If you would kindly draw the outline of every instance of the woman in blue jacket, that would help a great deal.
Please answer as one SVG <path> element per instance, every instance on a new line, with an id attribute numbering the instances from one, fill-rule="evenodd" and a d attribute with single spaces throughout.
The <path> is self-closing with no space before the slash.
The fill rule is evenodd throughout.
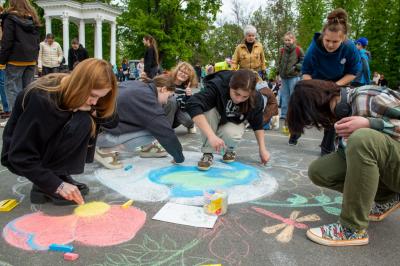
<path id="1" fill-rule="evenodd" d="M 328 15 L 326 23 L 323 28 L 322 33 L 316 33 L 311 44 L 306 53 L 302 68 L 303 80 L 318 79 L 332 81 L 341 86 L 349 84 L 356 76 L 361 66 L 360 56 L 358 51 L 353 42 L 347 39 L 347 35 L 349 31 L 348 18 L 346 11 L 340 8 L 333 11 Z M 324 137 L 321 144 L 321 155 L 329 154 L 334 151 L 334 144 L 335 132 L 333 128 L 324 129 Z M 288 144 L 296 145 L 300 135 L 292 134 Z"/>

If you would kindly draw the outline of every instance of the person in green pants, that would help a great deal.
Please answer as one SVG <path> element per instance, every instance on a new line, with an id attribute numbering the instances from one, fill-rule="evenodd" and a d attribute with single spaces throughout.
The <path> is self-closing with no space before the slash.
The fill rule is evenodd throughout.
<path id="1" fill-rule="evenodd" d="M 367 229 L 369 221 L 381 221 L 400 206 L 400 171 L 398 171 L 400 159 L 400 93 L 387 88 L 371 85 L 364 86 L 353 89 L 341 87 L 331 81 L 311 80 L 304 80 L 297 83 L 294 93 L 290 99 L 287 119 L 290 133 L 303 133 L 305 127 L 315 126 L 320 129 L 334 125 L 337 133 L 337 148 L 336 152 L 320 158 L 311 163 L 308 172 L 309 177 L 314 184 L 343 193 L 342 210 L 338 222 L 307 230 L 307 237 L 320 244 L 330 246 L 339 246 L 362 245 L 368 244 L 368 238 Z"/>

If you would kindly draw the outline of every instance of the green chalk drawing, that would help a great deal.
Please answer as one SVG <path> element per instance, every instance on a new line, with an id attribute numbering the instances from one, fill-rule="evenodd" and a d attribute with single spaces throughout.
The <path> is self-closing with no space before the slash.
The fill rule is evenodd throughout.
<path id="1" fill-rule="evenodd" d="M 104 263 L 98 264 L 94 264 L 91 266 L 142 266 L 149 265 L 147 266 L 172 265 L 201 265 L 212 261 L 211 259 L 198 257 L 184 256 L 186 252 L 198 245 L 202 239 L 194 239 L 182 247 L 180 248 L 175 240 L 171 239 L 168 235 L 163 235 L 160 243 L 152 239 L 145 233 L 142 244 L 129 244 L 121 246 L 122 253 L 118 254 L 114 253 L 105 253 L 106 260 Z"/>
<path id="2" fill-rule="evenodd" d="M 293 194 L 293 197 L 288 198 L 286 201 L 252 201 L 251 203 L 262 206 L 278 207 L 289 208 L 315 207 L 321 207 L 326 212 L 330 214 L 338 216 L 342 209 L 331 205 L 342 205 L 342 197 L 338 196 L 332 199 L 328 195 L 323 194 L 310 198 L 305 197 L 298 194 Z"/>

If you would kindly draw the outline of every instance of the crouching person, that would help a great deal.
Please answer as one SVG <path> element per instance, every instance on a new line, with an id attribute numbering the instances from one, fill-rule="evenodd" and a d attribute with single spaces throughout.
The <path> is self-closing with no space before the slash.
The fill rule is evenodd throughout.
<path id="1" fill-rule="evenodd" d="M 310 165 L 308 173 L 311 180 L 314 184 L 343 193 L 342 209 L 338 222 L 307 230 L 307 236 L 312 240 L 322 245 L 335 246 L 364 245 L 369 241 L 367 230 L 369 221 L 381 221 L 400 206 L 400 173 L 399 169 L 400 155 L 400 94 L 392 90 L 376 86 L 364 86 L 354 89 L 342 88 L 332 82 L 316 80 L 306 80 L 297 83 L 293 94 L 290 99 L 288 114 L 288 125 L 291 133 L 302 133 L 305 127 L 311 126 L 328 128 L 334 126 L 339 137 L 337 151 L 316 160 Z"/>
<path id="2" fill-rule="evenodd" d="M 223 161 L 228 163 L 236 160 L 236 148 L 244 133 L 245 129 L 245 121 L 248 121 L 255 133 L 259 148 L 259 152 L 261 163 L 266 164 L 271 156 L 265 146 L 263 123 L 263 101 L 260 93 L 255 90 L 257 77 L 251 70 L 240 70 L 238 71 L 221 71 L 208 76 L 204 80 L 205 89 L 203 91 L 193 95 L 187 103 L 186 108 L 197 127 L 201 130 L 203 143 L 201 150 L 204 154 L 198 164 L 199 170 L 208 170 L 211 166 L 213 162 L 213 152 L 223 153 Z"/>
<path id="3" fill-rule="evenodd" d="M 13 173 L 28 178 L 33 184 L 30 197 L 32 203 L 41 204 L 51 200 L 55 205 L 84 204 L 83 195 L 87 194 L 89 190 L 88 186 L 73 179 L 70 175 L 83 173 L 89 142 L 95 136 L 96 128 L 95 120 L 114 116 L 117 91 L 117 82 L 110 65 L 105 60 L 88 59 L 77 66 L 71 74 L 50 74 L 39 79 L 32 83 L 18 95 L 10 118 L 4 130 L 1 163 Z"/>
<path id="4" fill-rule="evenodd" d="M 158 75 L 154 79 L 145 82 L 139 81 L 127 81 L 119 84 L 119 94 L 117 100 L 117 111 L 119 118 L 118 126 L 114 128 L 104 128 L 102 132 L 98 135 L 97 143 L 97 147 L 94 158 L 107 168 L 112 169 L 121 168 L 122 164 L 116 160 L 115 152 L 123 152 L 134 153 L 137 147 L 146 146 L 141 152 L 141 157 L 151 158 L 166 157 L 169 153 L 177 164 L 184 161 L 181 145 L 165 114 L 162 104 L 166 104 L 170 96 L 172 96 L 175 90 L 175 84 L 169 75 Z M 152 144 L 157 140 L 161 144 Z"/>

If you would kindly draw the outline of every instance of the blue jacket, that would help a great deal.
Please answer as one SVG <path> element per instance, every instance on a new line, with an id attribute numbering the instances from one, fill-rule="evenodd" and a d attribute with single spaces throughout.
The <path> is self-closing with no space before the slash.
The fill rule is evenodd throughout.
<path id="1" fill-rule="evenodd" d="M 358 85 L 369 85 L 371 81 L 370 78 L 371 75 L 369 65 L 370 56 L 368 52 L 364 49 L 360 49 L 362 50 L 359 50 L 360 55 L 362 64 L 362 66 L 353 82 L 356 83 L 358 83 Z"/>
<path id="2" fill-rule="evenodd" d="M 331 53 L 320 47 L 317 43 L 322 33 L 315 33 L 313 40 L 306 53 L 302 67 L 302 75 L 306 74 L 311 75 L 313 79 L 319 79 L 324 80 L 337 81 L 347 74 L 356 75 L 361 67 L 360 55 L 356 47 L 352 41 L 348 40 L 342 43 L 338 49 Z"/>

